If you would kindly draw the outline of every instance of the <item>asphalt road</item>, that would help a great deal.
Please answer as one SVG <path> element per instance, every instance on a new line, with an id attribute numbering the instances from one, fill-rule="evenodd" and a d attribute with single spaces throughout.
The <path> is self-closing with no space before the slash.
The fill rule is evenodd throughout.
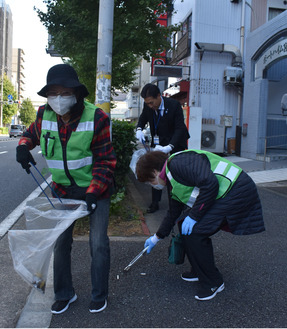
<path id="1" fill-rule="evenodd" d="M 111 240 L 111 256 L 110 295 L 107 309 L 98 314 L 90 314 L 88 308 L 90 297 L 88 242 L 79 240 L 74 242 L 73 260 L 74 283 L 79 299 L 71 305 L 70 309 L 61 315 L 53 315 L 50 328 L 75 328 L 79 327 L 92 328 L 144 327 L 177 328 L 199 327 L 204 328 L 259 328 L 273 328 L 286 327 L 287 317 L 285 310 L 286 296 L 286 279 L 287 263 L 286 259 L 287 241 L 286 211 L 287 187 L 280 185 L 277 190 L 273 185 L 272 189 L 264 187 L 259 187 L 263 208 L 266 227 L 266 232 L 250 236 L 236 236 L 223 232 L 216 234 L 213 239 L 215 256 L 217 265 L 224 277 L 226 288 L 212 300 L 205 302 L 195 301 L 196 284 L 183 281 L 180 277 L 181 272 L 190 269 L 187 261 L 182 265 L 175 266 L 168 263 L 167 258 L 167 249 L 169 242 L 169 237 L 162 241 L 154 249 L 150 255 L 146 255 L 132 267 L 128 273 L 124 273 L 123 269 L 128 263 L 143 247 L 144 238 L 139 241 L 134 239 L 126 240 Z"/>
<path id="2" fill-rule="evenodd" d="M 24 200 L 31 194 L 31 192 L 37 188 L 37 183 L 33 180 L 32 176 L 27 174 L 26 172 L 16 160 L 16 148 L 20 138 L 15 138 L 11 139 L 2 137 L 0 141 L 0 180 L 1 196 L 0 203 L 1 207 L 0 218 L 0 222 L 4 219 Z M 40 147 L 37 147 L 31 152 L 37 164 L 37 167 L 41 172 L 44 167 L 47 167 L 46 162 L 41 153 Z M 39 176 L 35 170 L 33 172 L 41 185 L 43 183 L 43 179 Z"/>
<path id="3" fill-rule="evenodd" d="M 286 296 L 286 282 L 287 262 L 286 258 L 287 242 L 286 208 L 287 196 L 287 182 L 271 183 L 258 186 L 264 213 L 266 232 L 251 236 L 235 236 L 221 231 L 213 237 L 213 241 L 216 263 L 223 275 L 226 289 L 210 301 L 201 302 L 194 299 L 197 284 L 183 281 L 180 277 L 181 273 L 189 269 L 188 261 L 178 267 L 167 262 L 167 250 L 170 238 L 166 238 L 157 245 L 150 255 L 146 255 L 141 259 L 126 274 L 123 270 L 142 248 L 146 237 L 111 238 L 111 265 L 108 307 L 100 314 L 91 314 L 88 310 L 90 299 L 90 261 L 88 241 L 86 237 L 75 239 L 72 253 L 73 279 L 78 299 L 64 314 L 51 316 L 50 307 L 53 296 L 52 289 L 43 296 L 46 301 L 44 313 L 35 299 L 29 306 L 28 314 L 36 319 L 35 327 L 42 327 L 43 320 L 46 316 L 49 328 L 155 328 L 199 328 L 286 328 L 287 318 L 285 310 Z M 0 308 L 0 327 L 7 328 L 16 327 L 24 306 L 31 289 L 15 272 L 13 268 L 6 235 L 0 241 L 0 289 L 1 293 Z M 144 207 L 150 203 L 150 190 L 144 185 L 144 189 L 140 189 Z M 164 209 L 149 217 L 150 227 L 154 221 L 158 226 Z M 23 217 L 12 227 L 23 229 L 24 223 Z M 161 209 L 165 203 L 161 201 Z"/>

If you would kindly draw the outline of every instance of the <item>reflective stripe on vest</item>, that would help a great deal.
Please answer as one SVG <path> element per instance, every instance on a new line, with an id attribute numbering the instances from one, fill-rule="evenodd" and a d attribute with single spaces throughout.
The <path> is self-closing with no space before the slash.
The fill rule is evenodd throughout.
<path id="1" fill-rule="evenodd" d="M 90 131 L 94 131 L 94 122 L 92 121 L 89 121 L 85 122 L 80 122 L 77 127 L 76 132 Z M 42 120 L 42 129 L 45 130 L 57 132 L 58 131 L 58 127 L 57 122 L 54 122 L 46 120 Z"/>
<path id="2" fill-rule="evenodd" d="M 92 155 L 91 157 L 87 157 L 79 160 L 68 160 L 67 163 L 68 169 L 71 170 L 78 169 L 88 165 L 91 165 L 92 163 Z M 54 169 L 59 169 L 64 170 L 64 162 L 60 160 L 50 160 L 46 159 L 47 165 L 48 163 L 49 168 Z"/>
<path id="3" fill-rule="evenodd" d="M 89 186 L 92 179 L 93 155 L 90 146 L 94 133 L 94 118 L 96 107 L 88 102 L 84 102 L 85 107 L 78 125 L 75 131 L 72 132 L 65 149 L 63 150 L 58 131 L 57 115 L 52 111 L 45 110 L 41 126 L 42 132 L 41 131 L 40 143 L 43 155 L 45 156 L 49 169 L 52 174 L 52 180 L 57 183 L 61 184 L 65 186 L 70 186 L 71 182 L 67 174 L 70 174 L 78 186 L 85 187 Z M 67 169 L 69 173 L 65 171 Z"/>
<path id="4" fill-rule="evenodd" d="M 218 193 L 216 199 L 223 198 L 228 192 L 233 185 L 240 174 L 242 169 L 231 162 L 220 157 L 212 153 L 206 151 L 198 150 L 187 150 L 178 152 L 169 157 L 168 162 L 175 156 L 178 154 L 192 151 L 199 154 L 205 154 L 210 162 L 211 166 L 211 169 L 218 179 L 219 187 Z M 174 179 L 171 174 L 169 170 L 167 164 L 166 169 L 166 173 L 169 180 L 172 186 L 172 198 L 189 206 L 192 207 L 195 202 L 200 190 L 198 187 L 188 186 L 181 184 Z"/>
<path id="5" fill-rule="evenodd" d="M 228 172 L 224 174 L 224 172 L 226 169 L 228 165 L 228 163 L 221 161 L 220 161 L 217 166 L 213 172 L 216 174 L 223 175 L 231 181 L 233 181 L 236 176 L 238 173 L 240 169 L 240 168 L 235 167 L 231 166 L 228 171 Z"/>
<path id="6" fill-rule="evenodd" d="M 199 194 L 200 190 L 198 187 L 195 187 L 185 186 L 175 181 L 170 172 L 170 170 L 167 174 L 167 176 L 172 186 L 171 197 L 176 200 L 187 205 L 187 206 L 192 207 L 195 202 L 196 199 Z M 186 191 L 185 197 L 180 196 L 178 192 L 178 188 L 184 188 Z"/>

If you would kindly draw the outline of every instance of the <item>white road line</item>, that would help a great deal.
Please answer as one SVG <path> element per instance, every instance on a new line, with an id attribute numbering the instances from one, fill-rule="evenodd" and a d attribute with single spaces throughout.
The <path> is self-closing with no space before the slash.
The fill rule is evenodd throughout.
<path id="1" fill-rule="evenodd" d="M 23 214 L 25 206 L 27 201 L 31 200 L 39 196 L 42 192 L 41 188 L 37 187 L 17 208 L 3 220 L 0 224 L 0 240 L 7 232 L 16 222 Z M 42 189 L 46 189 L 47 185 L 44 181 L 41 185 Z M 46 179 L 49 184 L 52 181 L 51 176 L 50 176 Z"/>
<path id="2" fill-rule="evenodd" d="M 1 154 L 8 153 L 8 151 L 3 151 L 1 152 L 0 153 Z"/>

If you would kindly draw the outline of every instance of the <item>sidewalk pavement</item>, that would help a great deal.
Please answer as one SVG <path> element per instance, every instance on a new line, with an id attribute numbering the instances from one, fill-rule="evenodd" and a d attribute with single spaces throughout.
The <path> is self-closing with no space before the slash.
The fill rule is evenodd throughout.
<path id="1" fill-rule="evenodd" d="M 0 275 L 1 300 L 0 327 L 37 328 L 49 327 L 53 328 L 92 327 L 90 328 L 146 327 L 286 327 L 286 315 L 282 308 L 285 304 L 286 250 L 287 246 L 286 235 L 287 167 L 287 160 L 267 163 L 263 172 L 263 162 L 230 156 L 229 159 L 247 171 L 257 184 L 263 207 L 266 227 L 266 232 L 257 235 L 240 237 L 221 232 L 214 236 L 213 241 L 217 265 L 224 276 L 226 289 L 212 300 L 207 302 L 199 302 L 194 299 L 196 283 L 189 283 L 180 279 L 180 273 L 189 269 L 188 261 L 178 267 L 167 262 L 167 253 L 170 237 L 159 242 L 150 255 L 145 255 L 127 273 L 122 270 L 143 248 L 147 235 L 136 237 L 111 237 L 111 258 L 110 291 L 107 309 L 98 314 L 91 314 L 88 310 L 90 295 L 89 245 L 87 237 L 75 237 L 72 254 L 73 278 L 78 299 L 64 314 L 51 316 L 50 307 L 53 302 L 52 271 L 51 265 L 45 294 L 30 288 L 14 271 L 8 246 L 7 233 L 0 241 L 0 260 L 1 264 Z M 148 185 L 139 183 L 131 172 L 129 187 L 135 200 L 144 212 L 150 203 L 151 191 Z M 159 211 L 152 214 L 144 214 L 146 224 L 150 235 L 155 233 L 167 209 L 167 194 L 164 190 Z M 24 229 L 24 216 L 22 216 L 12 229 Z"/>

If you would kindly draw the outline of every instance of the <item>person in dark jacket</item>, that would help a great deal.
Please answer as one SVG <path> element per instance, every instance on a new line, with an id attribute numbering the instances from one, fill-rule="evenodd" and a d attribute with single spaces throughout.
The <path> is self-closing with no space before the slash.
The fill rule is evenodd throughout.
<path id="1" fill-rule="evenodd" d="M 151 147 L 168 154 L 168 153 L 172 154 L 187 148 L 187 142 L 190 137 L 186 126 L 184 122 L 184 117 L 182 108 L 180 104 L 177 100 L 170 98 L 162 97 L 159 89 L 155 84 L 148 83 L 143 88 L 141 92 L 141 96 L 144 100 L 144 107 L 138 121 L 136 134 L 137 138 L 141 143 L 145 139 L 143 131 L 147 122 L 150 126 L 151 138 Z M 153 213 L 159 209 L 159 202 L 161 198 L 162 191 L 156 190 L 152 188 L 152 202 L 147 211 Z"/>
<path id="2" fill-rule="evenodd" d="M 29 175 L 31 163 L 36 164 L 30 151 L 39 144 L 52 176 L 52 187 L 57 196 L 70 199 L 85 200 L 90 214 L 90 235 L 89 239 L 91 259 L 91 278 L 92 288 L 89 309 L 92 314 L 103 311 L 107 305 L 110 262 L 110 247 L 107 232 L 109 216 L 110 198 L 114 191 L 114 172 L 116 164 L 116 158 L 110 136 L 110 121 L 108 115 L 92 104 L 83 99 L 88 96 L 88 91 L 84 85 L 80 83 L 76 72 L 73 67 L 67 64 L 59 64 L 50 68 L 47 75 L 47 84 L 37 93 L 47 99 L 47 103 L 39 108 L 36 119 L 22 136 L 16 149 L 17 155 L 17 160 Z M 72 280 L 71 257 L 72 241 L 74 222 L 57 240 L 54 250 L 54 285 L 55 301 L 51 308 L 52 314 L 59 314 L 65 312 L 71 303 L 77 299 Z"/>
<path id="3" fill-rule="evenodd" d="M 191 271 L 182 274 L 182 279 L 191 282 L 199 282 L 198 293 L 194 296 L 198 300 L 207 300 L 211 299 L 224 289 L 223 277 L 215 265 L 213 252 L 212 241 L 210 237 L 222 229 L 237 235 L 248 235 L 265 231 L 261 204 L 255 183 L 242 169 L 226 159 L 206 151 L 196 150 L 186 150 L 170 156 L 158 151 L 149 152 L 140 157 L 136 166 L 137 179 L 141 182 L 149 183 L 156 188 L 160 189 L 167 185 L 170 192 L 170 208 L 155 235 L 146 240 L 144 247 L 148 247 L 147 253 L 149 253 L 159 240 L 168 236 L 177 222 L 183 238 L 186 254 L 191 265 Z"/>

